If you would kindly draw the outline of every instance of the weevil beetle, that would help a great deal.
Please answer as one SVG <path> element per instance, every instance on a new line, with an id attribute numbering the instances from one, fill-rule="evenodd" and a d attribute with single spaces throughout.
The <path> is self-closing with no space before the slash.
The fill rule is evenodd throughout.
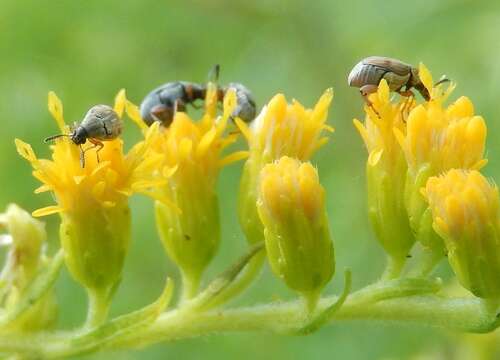
<path id="1" fill-rule="evenodd" d="M 416 89 L 426 101 L 430 101 L 430 95 L 427 89 L 422 82 L 419 76 L 418 69 L 399 60 L 386 57 L 376 56 L 372 56 L 364 59 L 357 63 L 348 75 L 348 85 L 354 87 L 360 88 L 360 92 L 367 104 L 372 105 L 368 99 L 368 95 L 377 91 L 379 83 L 382 79 L 386 80 L 390 90 L 399 93 L 400 95 L 408 97 L 413 96 L 412 88 Z M 448 79 L 441 79 L 438 83 L 449 81 Z"/>
<path id="2" fill-rule="evenodd" d="M 106 141 L 115 139 L 122 133 L 122 123 L 117 113 L 109 105 L 95 105 L 87 112 L 83 120 L 74 126 L 70 134 L 60 134 L 48 137 L 43 141 L 46 142 L 62 137 L 69 137 L 74 144 L 80 146 L 81 151 L 81 155 L 80 159 L 82 168 L 85 166 L 85 152 L 97 146 L 96 155 L 99 162 L 99 152 L 104 145 L 101 141 Z M 87 140 L 94 145 L 84 150 L 82 146 Z"/>
<path id="3" fill-rule="evenodd" d="M 177 81 L 175 82 L 170 82 L 160 86 L 149 93 L 141 102 L 140 109 L 141 116 L 148 126 L 152 125 L 156 121 L 160 121 L 166 128 L 170 125 L 174 117 L 175 111 L 185 111 L 187 103 L 194 106 L 194 102 L 200 99 L 204 99 L 206 94 L 206 86 L 191 82 L 183 81 Z"/>
<path id="4" fill-rule="evenodd" d="M 242 120 L 247 123 L 251 122 L 255 118 L 256 114 L 256 104 L 253 98 L 253 96 L 249 89 L 243 85 L 239 83 L 230 83 L 222 89 L 222 99 L 229 90 L 234 90 L 236 97 L 236 106 L 231 115 L 231 118 L 239 117 Z"/>

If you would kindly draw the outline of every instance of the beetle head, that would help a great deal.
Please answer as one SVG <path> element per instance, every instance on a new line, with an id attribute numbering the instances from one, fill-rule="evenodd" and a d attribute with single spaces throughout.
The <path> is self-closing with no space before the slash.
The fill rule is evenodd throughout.
<path id="1" fill-rule="evenodd" d="M 77 145 L 80 145 L 85 143 L 87 139 L 88 135 L 87 132 L 84 127 L 80 126 L 79 126 L 72 132 L 70 136 L 72 141 Z"/>

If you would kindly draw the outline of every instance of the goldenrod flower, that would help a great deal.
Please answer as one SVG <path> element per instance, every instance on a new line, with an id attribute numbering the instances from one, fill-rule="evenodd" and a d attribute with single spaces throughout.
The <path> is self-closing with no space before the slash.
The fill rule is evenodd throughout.
<path id="1" fill-rule="evenodd" d="M 395 274 L 401 268 L 415 240 L 409 226 L 407 213 L 404 204 L 404 190 L 407 167 L 404 155 L 394 135 L 393 129 L 399 129 L 405 131 L 405 119 L 407 112 L 415 106 L 414 100 L 401 99 L 399 103 L 391 103 L 390 98 L 390 91 L 386 81 L 382 80 L 376 93 L 369 96 L 373 107 L 365 106 L 366 115 L 364 124 L 354 118 L 354 124 L 359 132 L 365 144 L 369 154 L 366 166 L 369 216 L 379 241 L 392 260 L 395 267 Z"/>
<path id="2" fill-rule="evenodd" d="M 334 129 L 326 124 L 328 109 L 333 98 L 333 91 L 329 88 L 321 97 L 313 109 L 306 109 L 297 101 L 288 104 L 283 94 L 275 95 L 271 100 L 262 110 L 256 119 L 248 126 L 240 120 L 236 120 L 238 126 L 248 141 L 250 156 L 245 165 L 240 187 L 239 213 L 240 223 L 249 242 L 254 243 L 262 241 L 263 229 L 256 210 L 258 178 L 261 169 L 265 165 L 279 159 L 283 156 L 288 156 L 304 161 L 308 160 L 318 148 L 327 143 L 329 137 L 323 136 L 324 129 L 333 133 Z"/>
<path id="3" fill-rule="evenodd" d="M 33 216 L 43 216 L 56 213 L 60 214 L 62 221 L 60 229 L 61 243 L 65 253 L 65 259 L 70 272 L 81 284 L 95 292 L 106 293 L 112 290 L 120 280 L 124 259 L 128 249 L 130 234 L 130 211 L 128 205 L 128 197 L 135 192 L 150 194 L 148 189 L 160 182 L 164 183 L 166 179 L 158 178 L 156 169 L 160 168 L 163 156 L 153 153 L 149 149 L 156 126 L 150 130 L 145 140 L 135 145 L 126 155 L 123 151 L 123 142 L 120 138 L 103 142 L 104 147 L 99 153 L 99 163 L 94 149 L 86 152 L 85 168 L 80 164 L 80 149 L 67 138 L 60 138 L 51 146 L 52 159 L 38 159 L 30 145 L 16 138 L 16 144 L 19 154 L 31 163 L 34 169 L 33 175 L 43 183 L 34 193 L 52 191 L 58 204 L 33 211 Z M 64 121 L 62 103 L 52 91 L 49 95 L 48 107 L 62 133 L 69 134 L 69 128 Z M 120 91 L 116 98 L 114 109 L 118 115 L 122 116 L 126 101 L 124 91 Z"/>
<path id="4" fill-rule="evenodd" d="M 411 227 L 415 232 L 419 241 L 425 246 L 436 252 L 442 257 L 442 242 L 432 231 L 430 213 L 425 213 L 427 205 L 420 193 L 420 188 L 424 186 L 428 178 L 453 168 L 464 169 L 479 169 L 485 165 L 487 161 L 483 158 L 484 154 L 486 134 L 486 126 L 483 118 L 474 114 L 474 107 L 470 100 L 463 96 L 448 107 L 444 107 L 443 103 L 454 88 L 453 84 L 445 91 L 432 87 L 432 78 L 427 69 L 421 67 L 420 71 L 424 76 L 428 89 L 433 95 L 430 101 L 414 108 L 408 116 L 406 134 L 400 129 L 395 128 L 395 134 L 405 155 L 408 166 L 408 175 L 405 201 L 410 220 Z"/>
<path id="5" fill-rule="evenodd" d="M 26 294 L 28 288 L 37 274 L 46 263 L 45 252 L 46 233 L 44 223 L 32 218 L 29 213 L 14 204 L 10 204 L 5 213 L 0 213 L 0 227 L 7 231 L 2 237 L 9 246 L 9 250 L 7 254 L 5 265 L 0 274 L 0 308 L 8 312 L 16 307 Z M 0 327 L 0 333 L 6 330 L 13 331 L 32 331 L 46 328 L 52 325 L 56 316 L 56 304 L 53 290 L 49 292 L 35 302 L 28 311 L 4 327 Z"/>
<path id="6" fill-rule="evenodd" d="M 435 230 L 444 240 L 448 253 L 448 259 L 460 283 L 475 295 L 484 298 L 500 298 L 500 226 L 499 195 L 498 188 L 481 175 L 478 171 L 473 170 L 469 171 L 453 169 L 449 171 L 445 175 L 430 178 L 423 194 L 427 199 L 433 215 L 433 225 Z"/>
<path id="7" fill-rule="evenodd" d="M 169 128 L 157 128 L 151 136 L 151 150 L 163 155 L 162 167 L 166 169 L 177 169 L 171 177 L 170 171 L 163 172 L 167 184 L 156 186 L 154 192 L 172 200 L 174 206 L 168 206 L 160 202 L 156 203 L 157 226 L 167 253 L 181 269 L 184 277 L 187 298 L 193 296 L 197 289 L 202 273 L 217 251 L 220 238 L 220 227 L 218 201 L 215 187 L 219 171 L 225 165 L 246 157 L 247 151 L 236 152 L 225 157 L 221 156 L 223 149 L 236 140 L 236 135 L 225 137 L 224 133 L 229 118 L 236 104 L 235 92 L 231 91 L 225 96 L 223 116 L 216 118 L 217 104 L 217 95 L 214 84 L 209 84 L 205 104 L 205 113 L 199 122 L 194 122 L 185 112 L 177 112 Z M 136 106 L 128 102 L 127 112 L 141 128 L 146 129 Z"/>
<path id="8" fill-rule="evenodd" d="M 276 162 L 266 165 L 261 171 L 259 191 L 258 209 L 264 228 L 265 240 L 268 259 L 275 274 L 279 277 L 291 288 L 303 294 L 309 302 L 310 310 L 314 307 L 319 293 L 332 277 L 334 272 L 334 251 L 329 229 L 324 200 L 324 188 L 320 185 L 317 171 L 309 162 L 303 163 L 298 160 L 287 157 L 283 157 Z"/>

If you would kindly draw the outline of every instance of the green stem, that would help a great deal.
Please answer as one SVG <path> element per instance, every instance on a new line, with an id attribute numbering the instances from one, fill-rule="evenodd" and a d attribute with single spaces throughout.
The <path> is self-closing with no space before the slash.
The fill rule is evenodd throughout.
<path id="1" fill-rule="evenodd" d="M 200 277 L 198 276 L 193 276 L 192 274 L 188 274 L 184 272 L 181 273 L 182 279 L 182 286 L 181 303 L 183 303 L 194 298 L 197 295 L 200 283 Z"/>
<path id="2" fill-rule="evenodd" d="M 159 342 L 172 341 L 181 338 L 190 338 L 211 333 L 238 331 L 268 331 L 276 333 L 288 333 L 304 326 L 303 301 L 275 305 L 266 305 L 221 311 L 211 311 L 190 316 L 178 314 L 176 310 L 161 315 L 154 324 L 139 336 L 129 337 L 112 344 L 112 348 L 126 348 L 146 345 Z M 356 302 L 356 296 L 352 296 L 351 301 L 347 300 L 330 320 L 373 320 L 396 321 L 418 323 L 469 332 L 490 332 L 498 325 L 491 316 L 482 311 L 480 301 L 476 299 L 444 299 L 434 296 L 418 296 L 400 299 L 390 299 L 369 304 Z M 322 311 L 337 298 L 330 298 L 321 300 L 317 310 Z"/>
<path id="3" fill-rule="evenodd" d="M 387 259 L 387 263 L 386 268 L 383 275 L 382 276 L 382 280 L 390 280 L 398 278 L 401 274 L 401 273 L 406 261 L 406 259 L 402 258 L 396 258 L 388 255 Z"/>
<path id="4" fill-rule="evenodd" d="M 455 330 L 480 333 L 492 331 L 500 325 L 500 321 L 491 310 L 491 306 L 486 307 L 482 300 L 475 298 L 445 298 L 434 295 L 395 296 L 412 293 L 411 284 L 416 284 L 415 289 L 431 290 L 423 286 L 422 280 L 401 279 L 385 283 L 372 285 L 348 296 L 344 304 L 326 320 L 330 322 L 352 320 L 370 320 L 408 322 L 441 327 Z M 304 318 L 303 301 L 297 301 L 223 310 L 197 311 L 181 308 L 162 313 L 151 325 L 132 331 L 125 331 L 121 328 L 116 330 L 118 335 L 109 337 L 110 341 L 101 343 L 99 348 L 113 349 L 139 347 L 160 342 L 165 342 L 223 332 L 264 331 L 279 333 L 295 332 L 307 325 L 308 318 Z M 0 337 L 0 352 L 9 353 L 23 353 L 35 357 L 50 358 L 76 355 L 89 350 L 84 336 L 80 330 L 75 332 L 43 333 L 32 335 L 7 335 Z M 334 296 L 320 299 L 316 311 L 324 311 L 339 298 Z"/>
<path id="5" fill-rule="evenodd" d="M 419 261 L 417 266 L 409 272 L 409 276 L 416 277 L 424 278 L 430 275 L 436 266 L 444 257 L 443 253 L 436 251 L 426 249 L 422 253 L 422 255 Z"/>
<path id="6" fill-rule="evenodd" d="M 109 291 L 106 289 L 88 289 L 87 293 L 88 295 L 88 310 L 87 317 L 85 325 L 86 328 L 93 328 L 98 326 L 102 324 L 106 321 L 108 315 L 110 304 L 109 296 L 108 295 Z"/>

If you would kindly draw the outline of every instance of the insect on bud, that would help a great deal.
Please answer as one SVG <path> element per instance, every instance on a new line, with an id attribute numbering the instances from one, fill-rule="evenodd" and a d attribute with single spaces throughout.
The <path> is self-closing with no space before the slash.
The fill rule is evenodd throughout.
<path id="1" fill-rule="evenodd" d="M 274 273 L 284 281 L 288 287 L 302 294 L 307 301 L 310 310 L 314 309 L 318 297 L 321 291 L 333 275 L 335 266 L 333 245 L 329 230 L 324 201 L 324 190 L 319 181 L 316 169 L 309 163 L 302 163 L 298 160 L 283 156 L 279 161 L 265 166 L 261 172 L 260 185 L 260 194 L 258 202 L 258 211 L 265 229 L 264 233 L 268 259 Z"/>
<path id="2" fill-rule="evenodd" d="M 443 239 L 448 252 L 448 259 L 460 283 L 477 297 L 488 299 L 500 299 L 500 284 L 498 280 L 500 276 L 500 213 L 498 188 L 476 171 L 452 170 L 442 176 L 429 178 L 424 192 L 433 214 L 433 225 L 435 230 Z"/>

